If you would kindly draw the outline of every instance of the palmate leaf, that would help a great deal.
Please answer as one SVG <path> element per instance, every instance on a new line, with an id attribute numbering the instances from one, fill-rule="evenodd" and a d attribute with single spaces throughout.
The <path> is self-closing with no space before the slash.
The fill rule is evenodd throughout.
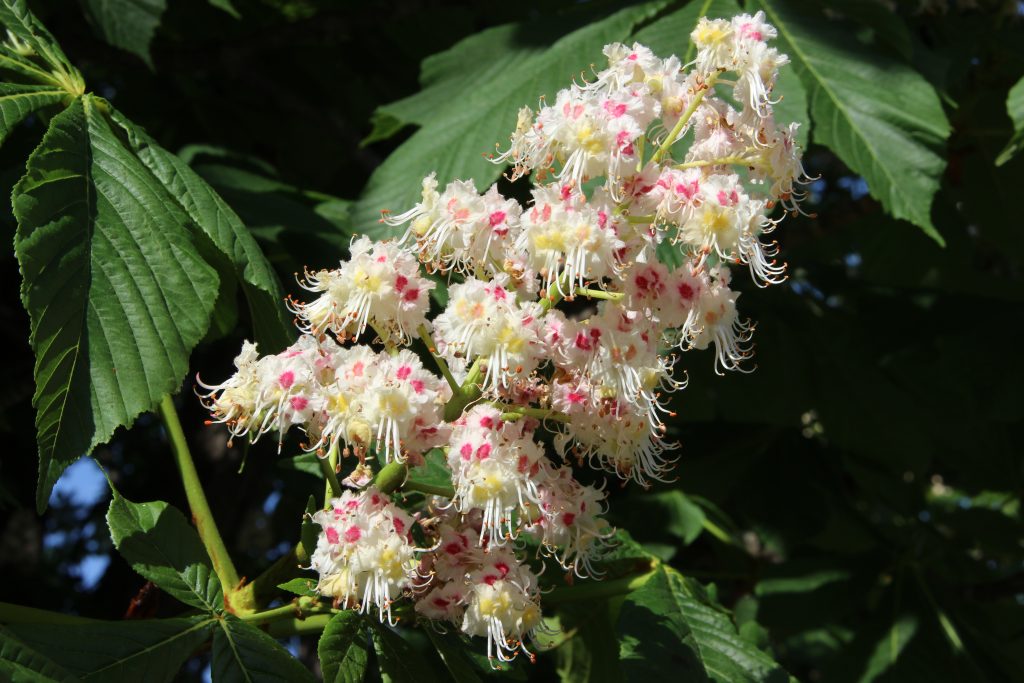
<path id="1" fill-rule="evenodd" d="M 364 679 L 367 666 L 369 643 L 365 619 L 355 611 L 347 610 L 334 615 L 325 627 L 318 644 L 318 655 L 325 683 L 361 683 Z"/>
<path id="2" fill-rule="evenodd" d="M 78 680 L 75 676 L 49 658 L 35 651 L 16 638 L 12 633 L 0 625 L 0 679 L 15 682 L 47 683 L 57 681 L 64 683 L 71 683 Z"/>
<path id="3" fill-rule="evenodd" d="M 86 15 L 99 37 L 112 46 L 126 50 L 139 56 L 148 66 L 153 67 L 150 51 L 150 45 L 166 8 L 166 0 L 83 0 L 83 5 Z"/>
<path id="4" fill-rule="evenodd" d="M 96 620 L 81 624 L 8 624 L 7 628 L 24 644 L 38 651 L 46 652 L 56 663 L 85 681 L 142 681 L 160 683 L 171 680 L 188 657 L 207 639 L 216 620 L 205 615 L 179 618 L 109 622 Z"/>
<path id="5" fill-rule="evenodd" d="M 115 490 L 106 516 L 112 539 L 118 550 L 137 572 L 169 594 L 185 603 L 212 612 L 223 610 L 223 596 L 220 584 L 197 532 L 177 509 L 161 501 L 138 504 L 127 500 Z"/>
<path id="6" fill-rule="evenodd" d="M 741 637 L 727 613 L 708 599 L 701 587 L 672 569 L 661 566 L 645 584 L 628 595 L 622 606 L 617 625 L 620 638 L 621 665 L 626 680 L 656 679 L 666 671 L 673 671 L 680 680 L 706 680 L 724 683 L 736 683 L 742 681 L 790 681 L 789 675 L 766 654 Z"/>
<path id="7" fill-rule="evenodd" d="M 381 209 L 404 210 L 419 200 L 421 179 L 435 170 L 442 185 L 455 178 L 474 179 L 479 190 L 498 178 L 503 169 L 483 157 L 499 144 L 506 146 L 516 123 L 516 113 L 523 105 L 535 106 L 540 95 L 552 96 L 601 57 L 601 49 L 607 43 L 626 40 L 634 27 L 664 6 L 665 2 L 652 2 L 624 9 L 590 24 L 573 15 L 523 24 L 509 24 L 484 30 L 425 60 L 421 72 L 422 91 L 410 97 L 380 108 L 375 115 L 375 137 L 387 137 L 379 132 L 393 133 L 410 123 L 421 127 L 375 170 L 351 214 L 353 230 L 375 237 L 387 235 L 391 229 L 378 223 Z"/>
<path id="8" fill-rule="evenodd" d="M 218 623 L 213 640 L 212 679 L 215 683 L 257 683 L 274 681 L 295 682 L 316 681 L 311 672 L 306 668 L 273 638 L 263 631 L 240 620 L 232 615 L 225 615 Z"/>
<path id="9" fill-rule="evenodd" d="M 936 91 L 922 76 L 908 66 L 858 42 L 852 35 L 828 24 L 814 8 L 798 6 L 785 0 L 759 0 L 757 6 L 765 11 L 768 19 L 778 30 L 778 48 L 788 54 L 807 91 L 811 116 L 814 122 L 814 141 L 830 148 L 850 168 L 864 177 L 871 193 L 892 216 L 912 222 L 940 243 L 944 242 L 931 221 L 930 208 L 946 164 L 941 152 L 950 129 Z"/>
<path id="10" fill-rule="evenodd" d="M 53 86 L 41 85 L 28 85 L 9 83 L 0 83 L 0 146 L 17 125 L 32 113 L 45 107 L 61 103 L 69 95 L 64 91 Z"/>
<path id="11" fill-rule="evenodd" d="M 49 32 L 28 9 L 25 0 L 0 0 L 0 22 L 13 36 L 26 45 L 54 69 L 70 76 L 80 77 L 76 69 L 72 66 L 54 38 Z M 48 79 L 53 80 L 52 74 Z"/>
<path id="12" fill-rule="evenodd" d="M 122 143 L 101 112 L 106 103 L 87 94 L 54 117 L 39 147 L 29 157 L 26 174 L 13 190 L 14 213 L 18 221 L 15 248 L 23 276 L 22 299 L 31 321 L 30 343 L 36 356 L 34 399 L 40 462 L 36 506 L 44 510 L 54 482 L 66 466 L 110 437 L 118 426 L 130 425 L 139 414 L 152 409 L 163 396 L 175 390 L 188 369 L 188 353 L 206 332 L 219 286 L 215 270 L 199 257 L 189 226 L 189 218 L 146 167 Z"/>
<path id="13" fill-rule="evenodd" d="M 371 625 L 373 642 L 379 665 L 381 677 L 384 683 L 431 683 L 437 680 L 433 670 L 420 654 L 404 639 L 385 625 L 372 621 Z"/>
<path id="14" fill-rule="evenodd" d="M 280 351 L 294 341 L 295 333 L 283 302 L 283 293 L 277 275 L 245 224 L 220 196 L 182 159 L 166 150 L 118 111 L 110 109 L 111 118 L 126 134 L 129 147 L 141 162 L 221 254 L 228 260 L 228 266 L 233 268 L 248 302 L 256 337 L 264 353 Z"/>

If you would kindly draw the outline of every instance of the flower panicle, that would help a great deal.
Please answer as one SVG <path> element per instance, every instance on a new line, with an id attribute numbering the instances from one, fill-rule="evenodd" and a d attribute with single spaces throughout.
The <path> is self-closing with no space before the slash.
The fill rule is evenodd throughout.
<path id="1" fill-rule="evenodd" d="M 491 160 L 511 167 L 509 178 L 533 178 L 525 205 L 492 187 L 481 193 L 468 179 L 441 184 L 433 173 L 423 179 L 419 203 L 381 219 L 402 234 L 394 240 L 355 239 L 339 267 L 305 273 L 299 282 L 310 300 L 289 300 L 302 336 L 282 353 L 260 356 L 254 343 L 245 342 L 231 377 L 218 385 L 199 382 L 201 401 L 233 437 L 259 438 L 272 431 L 280 443 L 294 427 L 308 451 L 349 453 L 360 460 L 345 492 L 312 517 L 322 531 L 312 562 L 321 595 L 392 622 L 391 603 L 411 597 L 418 617 L 449 623 L 468 635 L 486 638 L 488 657 L 502 662 L 521 654 L 542 624 L 538 562 L 580 578 L 602 576 L 602 555 L 612 542 L 604 488 L 582 484 L 576 472 L 585 465 L 637 486 L 671 481 L 679 445 L 672 440 L 673 395 L 688 383 L 676 366 L 681 353 L 710 348 L 715 372 L 752 370 L 754 324 L 739 314 L 732 272 L 745 269 L 759 288 L 784 282 L 787 272 L 769 235 L 781 224 L 774 210 L 799 211 L 806 179 L 794 124 L 775 120 L 773 88 L 787 57 L 767 44 L 777 33 L 760 12 L 727 19 L 701 19 L 692 34 L 697 56 L 686 65 L 676 56 L 661 58 L 639 43 L 606 45 L 607 67 L 519 114 L 508 148 Z M 407 486 L 428 496 L 402 498 L 412 516 L 373 484 L 368 456 L 416 467 L 438 449 L 452 485 Z M 431 317 L 431 294 L 439 276 L 448 278 L 447 302 Z M 546 452 L 547 432 L 556 453 Z"/>

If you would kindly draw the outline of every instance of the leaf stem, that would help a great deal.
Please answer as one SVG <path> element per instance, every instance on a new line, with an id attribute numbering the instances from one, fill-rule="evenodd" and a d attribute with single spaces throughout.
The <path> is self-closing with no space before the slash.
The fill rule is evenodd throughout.
<path id="1" fill-rule="evenodd" d="M 436 344 L 425 325 L 420 325 L 417 331 L 422 342 L 426 345 L 428 352 L 434 360 L 441 373 L 452 389 L 453 393 L 457 393 L 462 389 L 452 374 L 445 360 L 436 353 Z"/>
<path id="2" fill-rule="evenodd" d="M 178 468 L 185 490 L 194 523 L 213 564 L 214 569 L 221 583 L 226 601 L 239 584 L 239 576 L 230 557 L 212 514 L 200 481 L 177 414 L 172 397 L 168 394 L 161 400 L 158 411 L 167 431 Z"/>
<path id="3" fill-rule="evenodd" d="M 673 168 L 679 170 L 683 170 L 691 168 L 720 165 L 737 165 L 750 166 L 754 165 L 755 160 L 748 157 L 734 155 L 736 156 L 730 156 L 707 160 L 698 160 L 675 165 Z"/>
<path id="4" fill-rule="evenodd" d="M 568 271 L 564 271 L 557 279 L 554 293 L 547 291 L 545 297 L 540 300 L 540 305 L 544 312 L 546 312 L 555 306 L 563 298 L 562 291 L 568 283 Z"/>
<path id="5" fill-rule="evenodd" d="M 620 300 L 625 297 L 624 293 L 618 292 L 609 292 L 601 290 L 579 287 L 574 290 L 577 295 L 584 296 L 593 299 L 598 299 L 614 301 Z"/>
<path id="6" fill-rule="evenodd" d="M 738 546 L 739 545 L 735 538 L 708 518 L 704 516 L 701 522 L 702 528 L 719 540 L 729 545 Z"/>
<path id="7" fill-rule="evenodd" d="M 407 468 L 404 462 L 393 461 L 382 468 L 377 474 L 374 479 L 374 486 L 383 493 L 389 493 L 401 487 L 405 481 L 407 474 Z"/>
<path id="8" fill-rule="evenodd" d="M 325 477 L 324 509 L 329 508 L 331 497 L 338 497 L 342 495 L 342 488 L 337 477 L 338 451 L 338 442 L 336 439 L 329 449 L 326 458 L 317 457 L 317 460 Z"/>
<path id="9" fill-rule="evenodd" d="M 967 654 L 962 640 L 955 626 L 943 608 L 938 604 L 931 591 L 919 567 L 915 565 L 913 571 L 920 588 L 926 599 L 934 611 L 937 619 L 948 641 L 956 652 L 965 655 Z"/>
<path id="10" fill-rule="evenodd" d="M 267 632 L 275 638 L 296 635 L 317 634 L 322 632 L 334 614 L 318 614 L 304 619 L 296 618 L 272 621 L 268 625 Z"/>
<path id="11" fill-rule="evenodd" d="M 419 482 L 410 479 L 403 484 L 402 489 L 406 491 L 414 491 L 431 495 L 436 495 L 452 499 L 455 495 L 454 488 L 450 486 L 436 485 Z"/>
<path id="12" fill-rule="evenodd" d="M 494 401 L 493 405 L 503 411 L 502 419 L 506 419 L 505 415 L 511 419 L 517 419 L 524 416 L 534 417 L 540 419 L 551 419 L 563 422 L 570 422 L 572 418 L 567 414 L 551 409 L 509 405 Z"/>
<path id="13" fill-rule="evenodd" d="M 297 619 L 302 619 L 319 614 L 330 614 L 338 611 L 331 608 L 329 604 L 322 604 L 318 598 L 304 597 L 297 598 L 282 606 L 259 612 L 244 615 L 240 617 L 243 621 L 255 622 L 259 624 L 265 624 L 291 617 Z"/>
<path id="14" fill-rule="evenodd" d="M 483 358 L 478 356 L 468 371 L 466 379 L 454 394 L 452 398 L 445 406 L 445 421 L 452 421 L 458 418 L 466 406 L 479 398 L 482 392 L 479 383 L 483 374 Z"/>
<path id="15" fill-rule="evenodd" d="M 301 543 L 289 549 L 287 553 L 272 564 L 251 582 L 241 587 L 234 595 L 239 604 L 250 605 L 254 608 L 269 601 L 280 593 L 277 587 L 279 584 L 302 575 L 302 565 L 309 563 L 309 555 Z M 244 619 L 252 618 L 253 614 L 239 615 Z"/>
<path id="16" fill-rule="evenodd" d="M 682 113 L 676 124 L 655 153 L 652 158 L 652 162 L 656 163 L 660 163 L 683 130 L 708 91 L 712 89 L 719 75 L 717 72 L 709 76 L 701 88 L 694 96 L 686 110 Z"/>

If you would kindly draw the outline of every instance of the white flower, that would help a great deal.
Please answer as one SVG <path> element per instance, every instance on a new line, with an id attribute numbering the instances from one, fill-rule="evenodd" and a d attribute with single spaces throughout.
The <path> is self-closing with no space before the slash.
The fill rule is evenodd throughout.
<path id="1" fill-rule="evenodd" d="M 387 461 L 395 460 L 404 461 L 408 452 L 421 453 L 443 442 L 447 435 L 442 414 L 444 405 L 452 395 L 446 382 L 424 369 L 418 355 L 403 349 L 393 356 L 386 353 L 375 354 L 364 346 L 339 351 L 334 381 L 327 391 L 330 420 L 324 436 L 336 442 L 340 438 L 359 450 L 374 445 Z"/>
<path id="2" fill-rule="evenodd" d="M 614 473 L 623 479 L 630 479 L 647 488 L 649 479 L 669 481 L 666 477 L 675 459 L 664 456 L 666 452 L 676 449 L 679 445 L 665 442 L 663 436 L 664 426 L 651 421 L 649 414 L 642 411 L 636 404 L 611 397 L 601 397 L 601 390 L 589 388 L 583 383 L 575 384 L 567 383 L 568 395 L 566 401 L 582 406 L 573 416 L 556 444 L 564 454 L 570 439 L 575 444 L 573 449 L 579 458 L 586 459 L 598 468 Z M 581 392 L 583 396 L 582 402 L 576 403 Z"/>
<path id="3" fill-rule="evenodd" d="M 249 435 L 254 441 L 267 431 L 277 431 L 279 435 L 279 451 L 285 434 L 291 426 L 306 426 L 315 433 L 322 418 L 323 398 L 320 390 L 322 379 L 331 373 L 330 360 L 331 346 L 323 347 L 312 337 L 304 335 L 293 345 L 279 354 L 256 359 L 256 345 L 245 341 L 242 351 L 235 360 L 237 372 L 224 383 L 217 385 L 198 384 L 209 391 L 205 397 L 206 407 L 213 413 L 214 421 L 225 423 L 234 436 Z"/>
<path id="4" fill-rule="evenodd" d="M 697 320 L 688 341 L 691 348 L 704 349 L 713 343 L 716 347 L 715 370 L 717 374 L 722 374 L 721 370 L 738 370 L 748 372 L 752 370 L 742 368 L 739 364 L 753 356 L 750 342 L 754 327 L 749 321 L 744 321 L 739 318 L 735 304 L 740 294 L 728 288 L 729 276 L 727 269 L 719 268 L 712 272 L 714 279 L 711 285 L 702 291 L 698 304 Z"/>
<path id="5" fill-rule="evenodd" d="M 595 565 L 613 531 L 600 517 L 606 510 L 604 503 L 605 493 L 601 490 L 580 484 L 573 477 L 571 467 L 563 467 L 549 472 L 540 488 L 539 515 L 532 530 L 538 535 L 546 552 L 556 559 L 562 567 L 581 577 L 598 576 L 602 573 Z"/>
<path id="6" fill-rule="evenodd" d="M 469 636 L 483 636 L 487 638 L 487 654 L 490 659 L 496 657 L 501 661 L 511 661 L 520 648 L 528 654 L 524 642 L 541 623 L 541 613 L 539 603 L 539 593 L 535 586 L 525 587 L 511 580 L 499 580 L 492 583 L 478 583 L 473 585 L 468 607 L 465 612 L 461 630 Z"/>
<path id="7" fill-rule="evenodd" d="M 366 613 L 372 604 L 377 607 L 380 620 L 391 619 L 391 604 L 417 579 L 415 553 L 410 534 L 412 519 L 375 488 L 371 487 L 359 493 L 345 491 L 341 497 L 332 499 L 330 508 L 316 513 L 311 518 L 323 528 L 311 558 L 312 568 L 320 574 L 317 589 L 321 595 L 336 598 L 342 605 L 351 601 L 358 603 L 360 613 Z"/>
<path id="8" fill-rule="evenodd" d="M 765 216 L 766 201 L 749 198 L 737 174 L 714 174 L 705 178 L 700 187 L 702 199 L 689 218 L 680 228 L 679 239 L 695 250 L 704 250 L 715 253 L 723 260 L 737 260 L 748 265 L 757 284 L 780 283 L 784 278 L 785 266 L 776 262 L 773 257 L 778 254 L 776 245 L 762 243 L 758 237 L 773 230 L 776 223 Z"/>
<path id="9" fill-rule="evenodd" d="M 341 338 L 360 336 L 370 326 L 387 341 L 392 338 L 403 342 L 421 325 L 425 324 L 429 305 L 429 293 L 436 284 L 420 274 L 417 261 L 393 242 L 373 242 L 364 236 L 353 242 L 350 249 L 351 258 L 337 269 L 307 273 L 302 286 L 310 291 L 322 294 L 311 303 L 291 302 L 291 307 L 301 320 L 303 331 L 319 335 L 328 329 Z"/>
<path id="10" fill-rule="evenodd" d="M 616 234 L 615 218 L 605 208 L 598 208 L 568 186 L 548 185 L 533 190 L 533 206 L 523 214 L 523 229 L 516 247 L 527 252 L 531 267 L 541 274 L 549 294 L 554 288 L 563 295 L 590 280 L 614 276 L 617 270 L 618 252 L 625 245 Z"/>
<path id="11" fill-rule="evenodd" d="M 207 394 L 200 394 L 204 405 L 211 412 L 214 422 L 225 424 L 233 436 L 239 436 L 249 433 L 255 425 L 258 431 L 261 421 L 258 400 L 260 378 L 259 373 L 257 345 L 249 341 L 245 341 L 241 350 L 234 360 L 236 371 L 229 379 L 222 383 L 211 385 L 204 383 L 197 375 L 197 385 L 207 390 Z"/>
<path id="12" fill-rule="evenodd" d="M 513 516 L 514 511 L 527 509 L 529 503 L 538 503 L 537 487 L 544 459 L 543 448 L 523 429 L 523 422 L 510 423 L 503 421 L 499 410 L 487 405 L 480 405 L 469 410 L 454 424 L 448 456 L 455 493 L 454 504 L 461 513 L 475 509 L 483 511 L 481 539 L 499 545 L 516 535 L 517 523 Z"/>
<path id="13" fill-rule="evenodd" d="M 540 625 L 541 617 L 537 576 L 516 555 L 510 547 L 477 546 L 477 533 L 469 524 L 444 522 L 437 527 L 438 539 L 432 553 L 425 555 L 421 572 L 433 575 L 431 589 L 418 597 L 415 608 L 418 613 L 433 619 L 443 619 L 458 626 L 466 635 L 487 637 L 487 657 L 509 662 L 520 650 L 532 658 L 524 643 Z"/>
<path id="14" fill-rule="evenodd" d="M 658 355 L 657 343 L 662 336 L 651 320 L 615 302 L 607 301 L 600 304 L 597 314 L 582 322 L 569 322 L 565 327 L 560 357 L 556 361 L 559 366 L 574 374 L 585 376 L 592 385 L 606 387 L 621 400 L 638 404 L 650 411 L 654 420 L 657 403 L 654 391 L 672 362 Z"/>
<path id="15" fill-rule="evenodd" d="M 470 277 L 463 283 L 450 286 L 448 306 L 434 321 L 438 349 L 451 361 L 480 357 L 485 364 L 486 370 L 483 386 L 491 395 L 513 382 L 524 380 L 537 368 L 543 357 L 543 350 L 539 343 L 538 310 L 536 304 L 521 304 L 516 301 L 515 293 L 506 289 L 499 281 L 486 282 Z"/>
<path id="16" fill-rule="evenodd" d="M 436 192 L 436 181 L 432 173 L 423 182 L 423 200 L 412 209 L 400 215 L 384 217 L 384 222 L 393 225 L 410 224 L 402 243 L 414 240 L 421 260 L 428 265 L 444 270 L 453 269 L 470 273 L 480 271 L 500 272 L 509 247 L 515 240 L 522 209 L 516 201 L 504 198 L 493 185 L 483 196 L 478 194 L 472 182 L 456 180 L 449 184 L 441 195 Z"/>

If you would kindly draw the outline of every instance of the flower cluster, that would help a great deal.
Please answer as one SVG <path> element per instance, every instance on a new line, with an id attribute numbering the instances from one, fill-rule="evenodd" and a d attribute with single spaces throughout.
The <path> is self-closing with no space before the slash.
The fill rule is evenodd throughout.
<path id="1" fill-rule="evenodd" d="M 413 518 L 398 510 L 381 489 L 347 492 L 313 518 L 324 528 L 312 566 L 320 573 L 320 592 L 364 609 L 376 604 L 382 619 L 394 599 L 409 593 L 420 617 L 451 622 L 470 635 L 486 636 L 490 657 L 513 657 L 541 622 L 539 581 L 524 551 L 582 577 L 601 575 L 600 556 L 613 531 L 604 521 L 605 491 L 577 480 L 577 468 L 586 463 L 628 482 L 668 481 L 677 445 L 667 439 L 670 395 L 686 386 L 675 366 L 678 352 L 714 347 L 714 370 L 749 370 L 754 325 L 740 316 L 730 268 L 745 267 L 758 287 L 780 282 L 786 275 L 775 245 L 763 239 L 777 227 L 776 204 L 797 211 L 805 180 L 793 125 L 775 122 L 772 93 L 778 70 L 788 59 L 766 44 L 776 33 L 760 13 L 723 20 L 702 19 L 691 36 L 698 49 L 693 63 L 658 57 L 642 45 L 607 45 L 608 66 L 591 80 L 560 91 L 551 105 L 522 109 L 508 149 L 493 160 L 511 167 L 510 178 L 532 177 L 531 200 L 523 206 L 492 187 L 482 194 L 466 179 L 440 186 L 434 173 L 423 180 L 420 201 L 403 212 L 383 216 L 399 238 L 378 243 L 360 237 L 338 269 L 307 273 L 302 284 L 316 299 L 290 302 L 305 336 L 281 354 L 259 357 L 253 344 L 245 343 L 232 378 L 206 388 L 204 399 L 214 418 L 237 436 L 302 430 L 306 447 L 333 459 L 342 445 L 361 462 L 346 482 L 365 486 L 372 478 L 366 456 L 374 452 L 385 469 L 419 465 L 433 448 L 450 471 L 451 485 L 420 488 L 429 498 L 406 497 Z M 435 285 L 426 272 L 449 278 L 447 305 L 429 321 L 429 292 Z M 422 546 L 414 549 L 408 532 L 415 523 Z M 562 300 L 587 304 L 559 309 Z M 417 491 L 415 475 L 403 486 Z M 437 374 L 423 365 L 429 354 Z"/>
<path id="2" fill-rule="evenodd" d="M 390 615 L 390 604 L 415 582 L 417 563 L 410 534 L 412 526 L 411 518 L 376 489 L 369 488 L 358 494 L 346 490 L 341 497 L 330 500 L 330 508 L 315 513 L 312 518 L 323 530 L 311 559 L 312 567 L 320 576 L 317 589 L 321 595 L 334 598 L 340 604 L 359 604 L 361 612 L 366 612 L 371 604 L 377 606 L 380 619 Z"/>
<path id="3" fill-rule="evenodd" d="M 525 649 L 524 642 L 540 624 L 541 616 L 538 578 L 510 547 L 487 545 L 474 525 L 474 515 L 460 520 L 445 520 L 436 528 L 437 546 L 434 552 L 424 556 L 420 569 L 421 574 L 433 577 L 429 590 L 420 595 L 415 605 L 416 612 L 430 619 L 452 622 L 468 635 L 487 637 L 487 655 L 505 661 L 514 657 L 518 649 Z"/>
<path id="4" fill-rule="evenodd" d="M 203 397 L 216 422 L 225 423 L 234 436 L 250 435 L 253 441 L 267 431 L 276 431 L 281 439 L 289 427 L 296 426 L 305 432 L 310 450 L 318 450 L 327 441 L 333 449 L 342 440 L 360 454 L 373 445 L 388 459 L 404 459 L 409 454 L 418 455 L 445 442 L 448 430 L 442 419 L 443 406 L 451 397 L 451 387 L 424 368 L 417 354 L 405 349 L 394 354 L 374 352 L 369 346 L 341 347 L 328 337 L 302 336 L 295 344 L 279 354 L 257 357 L 256 345 L 247 341 L 235 362 L 237 373 L 218 386 L 198 383 L 209 392 Z"/>

